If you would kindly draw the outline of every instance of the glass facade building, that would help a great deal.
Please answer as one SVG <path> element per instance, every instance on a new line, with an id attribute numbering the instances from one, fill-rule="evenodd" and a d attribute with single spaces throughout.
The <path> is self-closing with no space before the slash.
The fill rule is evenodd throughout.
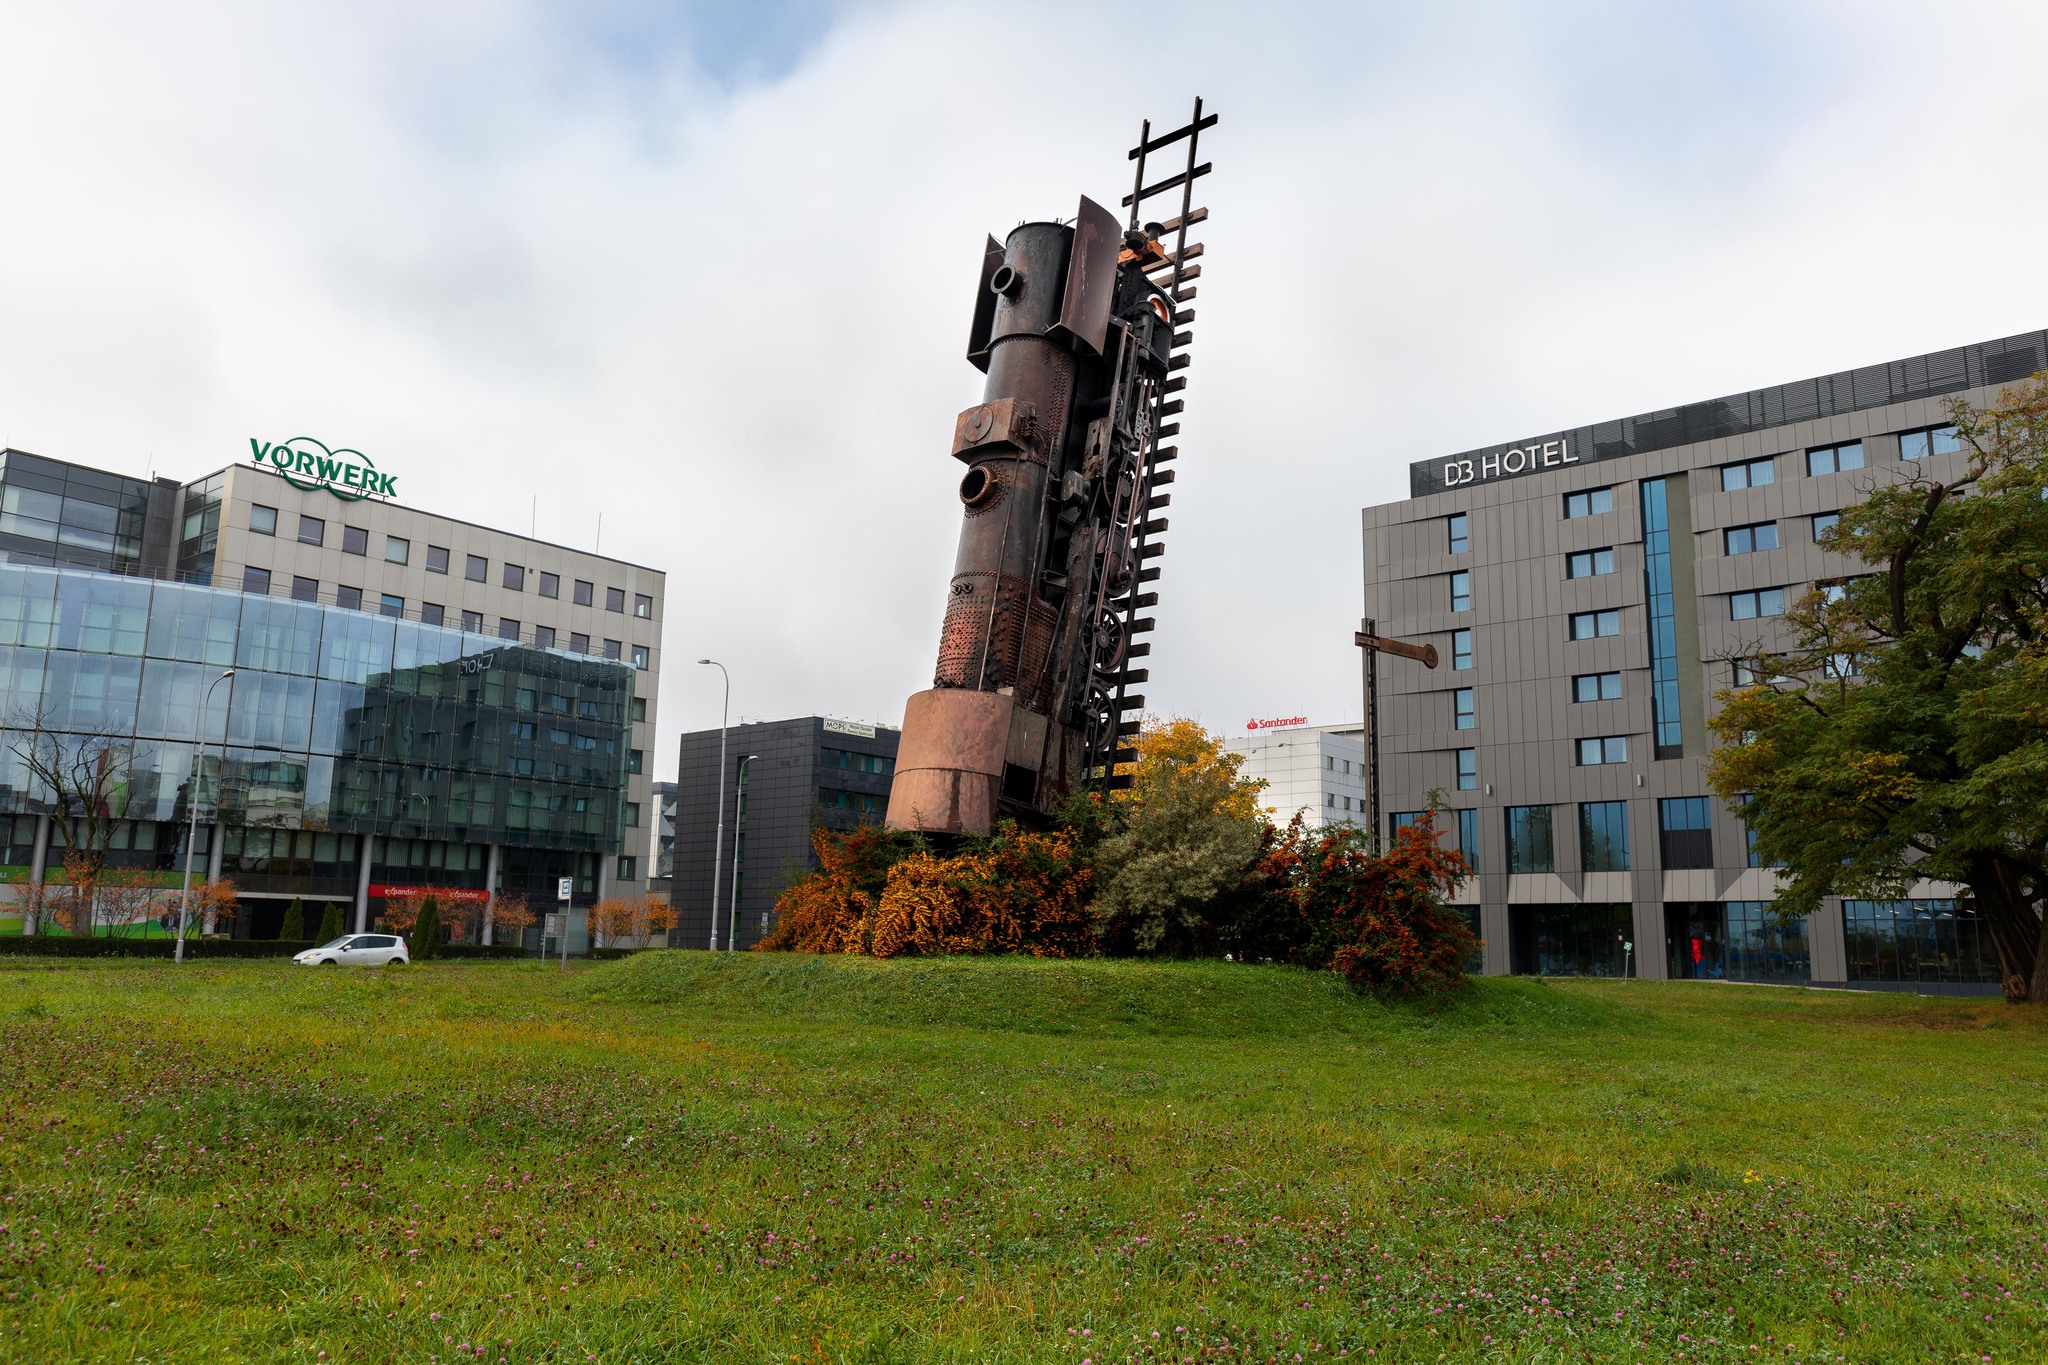
<path id="1" fill-rule="evenodd" d="M 77 568 L 0 564 L 0 719 L 10 740 L 0 752 L 0 808 L 16 879 L 29 870 L 32 827 L 53 799 L 24 758 L 25 738 L 39 734 L 73 753 L 92 745 L 118 768 L 104 815 L 116 820 L 111 863 L 169 871 L 181 865 L 189 800 L 198 800 L 202 840 L 196 851 L 247 894 L 355 899 L 366 884 L 482 889 L 495 861 L 501 890 L 553 895 L 556 877 L 575 877 L 579 899 L 598 893 L 598 860 L 620 842 L 634 669 L 625 664 L 331 606 Z M 231 666 L 236 671 L 201 719 L 208 688 Z M 196 786 L 192 774 L 195 738 L 203 746 Z"/>

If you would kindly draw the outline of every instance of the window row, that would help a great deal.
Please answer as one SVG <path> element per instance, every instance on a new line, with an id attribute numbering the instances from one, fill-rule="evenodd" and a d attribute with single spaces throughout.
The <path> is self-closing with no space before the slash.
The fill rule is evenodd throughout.
<path id="1" fill-rule="evenodd" d="M 251 503 L 249 529 L 254 534 L 276 536 L 280 514 L 277 508 Z M 324 519 L 303 514 L 298 517 L 297 541 L 314 546 L 324 546 L 327 524 Z M 370 532 L 365 528 L 343 525 L 341 549 L 344 553 L 367 557 Z M 401 536 L 385 535 L 384 561 L 402 566 L 410 564 L 411 541 Z M 525 565 L 501 562 L 501 586 L 512 591 L 524 591 L 529 571 Z M 451 554 L 447 547 L 427 545 L 424 568 L 430 573 L 449 574 Z M 553 599 L 560 597 L 560 575 L 549 571 L 534 571 L 538 596 Z M 489 558 L 473 554 L 465 556 L 465 580 L 476 582 L 488 582 Z M 596 584 L 582 580 L 572 580 L 572 594 L 575 605 L 595 606 Z M 623 588 L 605 588 L 605 610 L 625 613 L 627 594 Z M 651 620 L 653 600 L 650 594 L 633 594 L 632 615 Z"/>
<path id="2" fill-rule="evenodd" d="M 565 646 L 554 627 L 534 626 L 529 641 L 542 649 L 566 648 L 569 652 L 615 659 L 629 659 L 638 670 L 650 667 L 650 646 L 627 645 L 618 639 L 603 639 L 599 648 L 593 649 L 591 636 L 581 632 L 569 632 Z M 383 616 L 405 620 L 407 613 L 406 598 L 391 593 L 380 594 L 374 609 L 366 606 L 364 590 L 354 586 L 336 585 L 332 604 L 354 611 L 373 610 Z M 429 626 L 457 626 L 466 633 L 483 634 L 490 630 L 482 612 L 463 610 L 451 621 L 443 603 L 421 602 L 415 619 Z M 274 590 L 271 571 L 251 566 L 244 568 L 242 592 L 266 597 Z M 288 596 L 295 601 L 313 603 L 321 601 L 319 580 L 295 575 L 291 578 Z M 515 641 L 527 638 L 522 622 L 513 618 L 499 617 L 494 631 L 498 637 Z"/>

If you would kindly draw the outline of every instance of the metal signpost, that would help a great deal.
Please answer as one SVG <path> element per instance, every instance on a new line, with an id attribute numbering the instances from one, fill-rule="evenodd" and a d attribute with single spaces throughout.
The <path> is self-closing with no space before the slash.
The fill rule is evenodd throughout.
<path id="1" fill-rule="evenodd" d="M 568 959 L 568 942 L 571 913 L 568 907 L 572 896 L 573 882 L 572 877 L 560 877 L 558 881 L 557 900 L 565 907 L 558 917 L 561 923 L 562 967 L 565 971 Z"/>
<path id="2" fill-rule="evenodd" d="M 1378 743 L 1378 711 L 1376 659 L 1383 652 L 1415 660 L 1434 670 L 1440 660 L 1435 645 L 1413 643 L 1379 636 L 1374 618 L 1361 620 L 1362 629 L 1354 634 L 1354 643 L 1363 650 L 1365 719 L 1364 723 L 1369 795 L 1370 840 L 1372 848 L 1380 847 L 1381 792 Z"/>

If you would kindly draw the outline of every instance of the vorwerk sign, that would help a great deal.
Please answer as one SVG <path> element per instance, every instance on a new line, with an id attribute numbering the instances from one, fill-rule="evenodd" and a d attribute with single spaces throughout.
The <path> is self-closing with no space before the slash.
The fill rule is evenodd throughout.
<path id="1" fill-rule="evenodd" d="M 395 497 L 395 477 L 377 472 L 373 462 L 360 452 L 349 448 L 332 449 L 312 437 L 296 437 L 273 445 L 251 438 L 252 457 L 257 466 L 273 466 L 292 486 L 308 491 L 324 490 L 344 501 L 358 501 L 372 496 Z"/>

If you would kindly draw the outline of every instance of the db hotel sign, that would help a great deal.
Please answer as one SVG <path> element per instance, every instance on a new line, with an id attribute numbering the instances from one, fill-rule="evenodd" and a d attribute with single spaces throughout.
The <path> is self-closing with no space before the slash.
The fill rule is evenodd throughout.
<path id="1" fill-rule="evenodd" d="M 1501 451 L 1489 452 L 1476 461 L 1468 458 L 1446 461 L 1442 468 L 1442 487 L 1449 488 L 1509 475 L 1521 474 L 1544 468 L 1560 467 L 1579 462 L 1579 457 L 1570 450 L 1568 438 L 1560 438 Z"/>
<path id="2" fill-rule="evenodd" d="M 1263 730 L 1304 726 L 1309 723 L 1307 716 L 1293 716 L 1262 719 L 1255 718 L 1248 721 L 1246 729 L 1254 732 Z"/>

